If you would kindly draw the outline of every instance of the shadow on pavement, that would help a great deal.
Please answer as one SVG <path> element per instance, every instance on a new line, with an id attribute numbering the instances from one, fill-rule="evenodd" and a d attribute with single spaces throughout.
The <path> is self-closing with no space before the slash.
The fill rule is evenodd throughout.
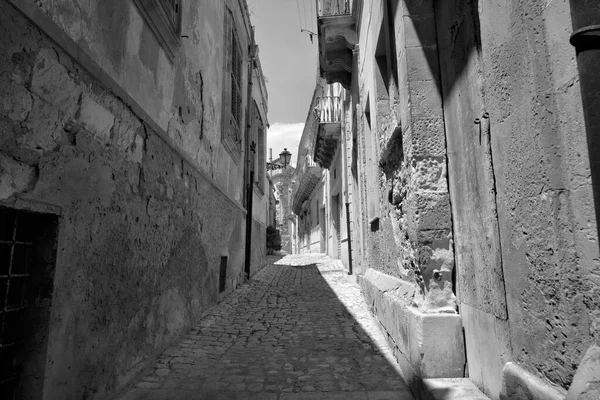
<path id="1" fill-rule="evenodd" d="M 345 399 L 408 400 L 412 398 L 396 365 L 392 363 L 382 335 L 367 309 L 353 277 L 349 277 L 340 265 L 323 257 L 308 257 L 288 256 L 273 262 L 253 277 L 250 281 L 217 306 L 179 343 L 163 353 L 154 367 L 149 369 L 121 400 L 146 399 Z"/>

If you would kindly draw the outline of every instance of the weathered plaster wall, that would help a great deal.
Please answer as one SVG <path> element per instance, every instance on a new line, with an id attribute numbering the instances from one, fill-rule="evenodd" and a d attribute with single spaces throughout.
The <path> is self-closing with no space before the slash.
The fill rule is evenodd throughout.
<path id="1" fill-rule="evenodd" d="M 358 109 L 359 117 L 358 147 L 360 153 L 358 157 L 359 180 L 358 185 L 361 191 L 361 204 L 360 217 L 363 221 L 362 230 L 362 241 L 364 266 L 360 269 L 365 270 L 369 267 L 399 276 L 394 257 L 389 257 L 388 246 L 391 252 L 397 245 L 382 239 L 380 235 L 391 232 L 391 222 L 384 216 L 380 233 L 370 233 L 370 218 L 368 210 L 369 197 L 375 198 L 371 202 L 375 201 L 379 203 L 379 193 L 367 188 L 373 184 L 377 189 L 381 183 L 379 174 L 369 174 L 368 164 L 377 165 L 377 154 L 367 154 L 367 147 L 373 147 L 370 153 L 375 151 L 379 152 L 379 146 L 371 146 L 377 135 L 376 124 L 377 118 L 376 111 L 375 52 L 377 42 L 379 27 L 382 23 L 383 13 L 381 2 L 376 0 L 367 0 L 362 2 L 362 12 L 357 17 L 359 21 L 358 27 L 359 49 L 357 81 L 358 93 L 354 92 L 360 105 Z M 364 113 L 371 113 L 371 129 Z M 386 209 L 379 214 L 386 214 Z M 367 98 L 370 102 L 367 109 Z M 371 105 L 375 102 L 375 109 Z"/>
<path id="2" fill-rule="evenodd" d="M 600 281 L 597 275 L 599 265 L 598 246 L 587 150 L 574 52 L 568 41 L 571 31 L 570 11 L 566 0 L 556 0 L 543 3 L 526 4 L 514 2 L 500 10 L 500 1 L 481 1 L 482 46 L 484 54 L 487 107 L 492 111 L 492 141 L 498 189 L 498 206 L 507 291 L 507 302 L 510 321 L 513 357 L 518 362 L 565 389 L 570 383 L 576 368 L 590 344 L 599 340 Z M 504 24 L 490 24 L 500 18 Z"/>
<path id="3" fill-rule="evenodd" d="M 46 367 L 45 398 L 112 398 L 113 392 L 138 373 L 148 360 L 182 333 L 204 312 L 241 282 L 243 273 L 245 212 L 208 178 L 164 141 L 117 97 L 102 86 L 8 3 L 2 0 L 0 7 L 0 203 L 4 205 L 32 204 L 49 205 L 60 209 L 58 250 Z M 259 233 L 253 239 L 253 273 L 259 268 L 266 238 Z M 228 257 L 226 293 L 218 293 L 218 270 L 222 255 Z"/>
<path id="4" fill-rule="evenodd" d="M 506 305 L 505 286 L 496 202 L 496 185 L 490 139 L 490 122 L 484 113 L 488 112 L 483 97 L 484 90 L 479 74 L 482 67 L 477 56 L 477 22 L 472 16 L 470 2 L 449 1 L 435 5 L 435 17 L 439 50 L 441 79 L 437 96 L 444 96 L 444 118 L 447 141 L 449 183 L 453 209 L 453 228 L 456 246 L 457 270 L 457 294 L 464 327 L 469 377 L 490 396 L 496 399 L 501 389 L 503 365 L 510 359 L 510 345 Z"/>
<path id="5" fill-rule="evenodd" d="M 480 169 L 468 171 L 468 159 L 459 157 L 450 160 L 450 183 L 466 180 L 468 187 L 483 190 L 487 179 L 496 193 L 499 240 L 492 240 L 495 233 L 489 231 L 491 224 L 470 227 L 470 232 L 456 235 L 460 277 L 463 258 L 473 256 L 473 248 L 465 238 L 485 238 L 493 251 L 481 251 L 488 259 L 495 252 L 501 256 L 502 268 L 492 265 L 489 270 L 500 289 L 506 288 L 505 299 L 491 300 L 503 292 L 480 278 L 463 280 L 467 296 L 458 295 L 465 303 L 461 310 L 467 335 L 467 353 L 471 378 L 493 398 L 498 398 L 502 379 L 502 367 L 507 360 L 512 360 L 544 381 L 563 390 L 569 387 L 579 363 L 589 346 L 598 342 L 598 293 L 600 285 L 597 275 L 599 265 L 598 244 L 587 149 L 574 49 L 570 46 L 571 22 L 568 1 L 527 2 L 488 0 L 478 0 L 467 4 L 463 2 L 445 2 L 436 6 L 440 45 L 447 130 L 448 135 L 471 135 L 479 132 L 468 127 L 486 111 L 490 119 L 483 124 L 482 143 L 489 141 L 489 154 L 481 153 Z M 474 211 L 481 213 L 487 206 L 481 195 L 481 202 L 473 206 L 457 204 L 461 197 L 452 197 L 455 220 L 473 220 Z M 481 174 L 490 162 L 493 176 L 487 178 Z M 477 337 L 494 338 L 495 344 L 480 339 L 469 341 Z M 453 173 L 467 166 L 465 174 Z M 459 49 L 452 58 L 450 49 Z M 481 258 L 479 268 L 488 262 Z"/>
<path id="6" fill-rule="evenodd" d="M 333 159 L 327 173 L 327 193 L 324 199 L 326 210 L 328 217 L 325 222 L 328 239 L 327 251 L 330 256 L 341 260 L 344 256 L 344 245 L 343 241 L 345 237 L 345 218 L 344 191 L 342 185 L 342 178 L 341 149 L 342 139 L 340 138 L 337 145 Z M 340 211 L 339 226 L 337 219 L 337 206 L 341 207 Z M 338 248 L 338 229 L 339 231 L 339 238 L 340 242 Z M 347 247 L 346 249 L 346 264 L 347 262 Z M 338 205 L 337 201 L 341 202 Z"/>
<path id="7" fill-rule="evenodd" d="M 308 200 L 310 205 L 308 217 L 311 222 L 311 226 L 309 240 L 310 245 L 309 250 L 310 253 L 321 253 L 323 247 L 327 252 L 328 247 L 326 242 L 328 238 L 322 236 L 329 234 L 327 227 L 327 214 L 328 216 L 327 204 L 325 200 L 327 195 L 327 172 L 325 169 L 322 174 L 322 181 L 316 186 Z M 321 222 L 320 209 L 325 207 L 326 218 L 324 222 Z M 324 246 L 320 244 L 325 241 Z"/>
<path id="8" fill-rule="evenodd" d="M 263 224 L 253 219 L 252 224 L 252 239 L 250 267 L 250 277 L 260 270 L 267 264 L 266 255 L 266 245 L 267 241 L 266 232 L 266 226 Z M 241 281 L 237 282 L 241 284 Z"/>
<path id="9" fill-rule="evenodd" d="M 182 2 L 182 35 L 189 36 L 182 39 L 182 44 L 173 63 L 169 60 L 132 0 L 19 0 L 22 6 L 39 9 L 53 20 L 66 34 L 137 102 L 142 108 L 179 146 L 179 150 L 184 152 L 197 163 L 199 167 L 213 178 L 233 197 L 241 202 L 243 197 L 243 164 L 245 144 L 242 142 L 242 156 L 236 161 L 221 144 L 221 112 L 223 79 L 219 72 L 224 70 L 224 60 L 223 27 L 225 4 L 229 5 L 240 27 L 239 32 L 240 45 L 244 55 L 244 64 L 246 67 L 249 31 L 248 12 L 239 8 L 237 1 L 216 2 L 212 1 Z M 246 87 L 248 77 L 244 66 L 242 89 Z M 248 91 L 241 89 L 245 104 Z M 246 111 L 245 106 L 241 113 L 244 121 Z"/>

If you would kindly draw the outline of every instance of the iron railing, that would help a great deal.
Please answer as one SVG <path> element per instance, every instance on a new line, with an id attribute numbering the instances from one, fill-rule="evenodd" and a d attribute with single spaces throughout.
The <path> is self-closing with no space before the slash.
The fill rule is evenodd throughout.
<path id="1" fill-rule="evenodd" d="M 311 156 L 307 155 L 308 156 L 305 156 L 301 166 L 300 166 L 299 170 L 300 174 L 305 174 L 308 170 L 310 168 L 316 167 L 318 166 L 316 162 L 314 162 Z"/>
<path id="2" fill-rule="evenodd" d="M 352 13 L 352 6 L 353 0 L 317 0 L 317 9 L 318 17 L 329 16 L 344 15 L 348 15 Z"/>
<path id="3" fill-rule="evenodd" d="M 324 96 L 319 99 L 318 114 L 320 123 L 341 123 L 342 113 L 341 100 L 340 96 Z"/>

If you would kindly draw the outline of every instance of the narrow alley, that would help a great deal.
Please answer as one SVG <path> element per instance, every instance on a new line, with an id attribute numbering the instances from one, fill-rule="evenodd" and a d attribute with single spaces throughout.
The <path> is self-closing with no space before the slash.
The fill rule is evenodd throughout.
<path id="1" fill-rule="evenodd" d="M 600 400 L 600 0 L 0 0 L 0 400 Z"/>
<path id="2" fill-rule="evenodd" d="M 348 276 L 340 261 L 318 254 L 270 256 L 269 264 L 250 281 L 209 312 L 180 342 L 162 354 L 154 366 L 146 370 L 131 390 L 124 395 L 120 400 L 215 399 L 299 400 L 304 399 L 384 400 L 413 400 L 382 334 L 364 301 L 354 277 Z"/>

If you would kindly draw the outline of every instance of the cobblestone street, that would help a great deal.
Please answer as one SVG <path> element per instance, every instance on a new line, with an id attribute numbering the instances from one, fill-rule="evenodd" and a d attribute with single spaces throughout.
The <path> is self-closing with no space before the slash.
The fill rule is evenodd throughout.
<path id="1" fill-rule="evenodd" d="M 175 346 L 170 348 L 161 355 L 153 368 L 147 371 L 120 400 L 155 399 L 281 399 L 408 400 L 412 399 L 387 346 L 361 295 L 354 277 L 347 275 L 340 262 L 321 255 L 289 255 L 281 259 L 272 257 L 269 265 L 215 308 Z"/>

